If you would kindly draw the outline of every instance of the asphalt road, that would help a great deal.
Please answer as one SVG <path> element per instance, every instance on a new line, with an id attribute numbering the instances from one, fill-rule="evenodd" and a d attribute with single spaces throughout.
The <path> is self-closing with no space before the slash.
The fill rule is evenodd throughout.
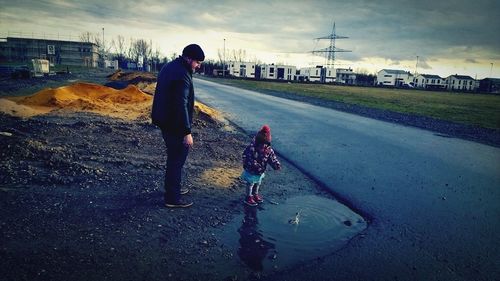
<path id="1" fill-rule="evenodd" d="M 253 133 L 264 124 L 270 124 L 275 149 L 302 170 L 321 183 L 350 207 L 372 221 L 366 232 L 352 240 L 346 247 L 336 253 L 293 270 L 286 279 L 293 280 L 323 278 L 328 275 L 337 280 L 500 280 L 500 149 L 493 147 L 437 134 L 433 132 L 367 118 L 320 107 L 201 80 L 195 78 L 195 92 L 198 100 L 225 113 L 227 118 L 249 133 Z"/>

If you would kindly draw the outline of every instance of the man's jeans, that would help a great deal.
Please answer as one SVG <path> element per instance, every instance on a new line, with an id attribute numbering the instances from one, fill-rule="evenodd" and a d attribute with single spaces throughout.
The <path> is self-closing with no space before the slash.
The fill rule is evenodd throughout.
<path id="1" fill-rule="evenodd" d="M 165 188 L 165 202 L 170 203 L 177 203 L 180 198 L 180 194 L 182 174 L 182 169 L 185 162 L 188 156 L 189 148 L 184 145 L 183 142 L 184 137 L 168 134 L 164 131 L 162 131 L 163 138 L 165 142 L 167 150 L 167 160 L 165 178 L 164 186 Z"/>

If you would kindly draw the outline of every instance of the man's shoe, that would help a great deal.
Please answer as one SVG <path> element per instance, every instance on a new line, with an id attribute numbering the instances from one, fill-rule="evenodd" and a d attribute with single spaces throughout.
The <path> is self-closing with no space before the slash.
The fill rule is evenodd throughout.
<path id="1" fill-rule="evenodd" d="M 179 202 L 172 203 L 166 202 L 165 205 L 166 207 L 171 208 L 185 208 L 189 207 L 193 205 L 193 202 L 188 202 L 181 200 L 177 201 Z"/>
<path id="2" fill-rule="evenodd" d="M 253 197 L 254 196 L 248 196 L 244 201 L 244 203 L 248 205 L 249 206 L 256 206 L 258 205 L 255 201 Z"/>
<path id="3" fill-rule="evenodd" d="M 184 195 L 188 193 L 189 193 L 190 190 L 187 188 L 181 188 L 180 191 L 180 195 Z"/>
<path id="4" fill-rule="evenodd" d="M 258 203 L 262 203 L 264 201 L 262 196 L 258 194 L 254 194 L 253 197 L 254 201 Z"/>

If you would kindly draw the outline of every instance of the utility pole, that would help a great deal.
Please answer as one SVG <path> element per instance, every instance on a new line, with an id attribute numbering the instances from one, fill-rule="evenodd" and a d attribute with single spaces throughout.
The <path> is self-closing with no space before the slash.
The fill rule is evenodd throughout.
<path id="1" fill-rule="evenodd" d="M 104 49 L 105 51 L 104 44 L 104 26 L 102 29 L 102 36 L 103 36 L 101 49 L 102 47 L 101 51 L 102 65 L 103 68 L 105 68 L 105 64 Z"/>
<path id="2" fill-rule="evenodd" d="M 489 63 L 491 64 L 490 71 L 490 78 L 492 78 L 492 75 L 493 63 Z"/>
<path id="3" fill-rule="evenodd" d="M 104 26 L 102 29 L 103 39 L 102 44 L 103 52 L 104 54 L 104 48 L 105 50 L 104 43 Z"/>
<path id="4" fill-rule="evenodd" d="M 418 63 L 419 57 L 417 54 L 416 59 L 415 73 L 415 77 L 416 79 L 418 68 Z"/>
<path id="5" fill-rule="evenodd" d="M 224 51 L 223 56 L 223 77 L 225 77 L 225 40 L 226 40 L 224 37 L 224 44 L 223 53 Z"/>

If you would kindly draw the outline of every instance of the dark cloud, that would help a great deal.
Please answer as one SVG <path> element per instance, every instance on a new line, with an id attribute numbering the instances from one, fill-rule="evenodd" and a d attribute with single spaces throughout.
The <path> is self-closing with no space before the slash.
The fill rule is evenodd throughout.
<path id="1" fill-rule="evenodd" d="M 468 58 L 464 60 L 466 61 L 464 62 L 469 63 L 474 63 L 475 64 L 479 62 L 475 59 L 471 58 Z"/>
<path id="2" fill-rule="evenodd" d="M 275 52 L 307 52 L 329 46 L 328 40 L 314 41 L 314 38 L 329 35 L 332 31 L 332 25 L 335 20 L 337 33 L 350 37 L 345 40 L 337 40 L 337 48 L 352 50 L 352 53 L 339 53 L 339 57 L 353 61 L 368 57 L 386 58 L 393 61 L 412 60 L 417 56 L 425 57 L 429 60 L 435 58 L 453 58 L 458 57 L 475 61 L 481 58 L 500 59 L 500 38 L 497 34 L 500 26 L 500 1 L 492 0 L 457 0 L 453 1 L 443 0 L 379 0 L 375 1 L 361 0 L 263 1 L 259 0 L 249 1 L 212 0 L 202 1 L 187 0 L 179 1 L 152 0 L 142 1 L 98 1 L 94 0 L 80 1 L 49 0 L 29 1 L 8 1 L 0 0 L 0 23 L 4 30 L 9 28 L 10 22 L 16 22 L 16 15 L 24 14 L 23 21 L 30 21 L 34 25 L 45 25 L 54 29 L 85 28 L 86 23 L 98 23 L 104 26 L 137 26 L 146 28 L 158 28 L 176 26 L 188 27 L 195 30 L 242 34 L 260 40 L 262 45 Z"/>

